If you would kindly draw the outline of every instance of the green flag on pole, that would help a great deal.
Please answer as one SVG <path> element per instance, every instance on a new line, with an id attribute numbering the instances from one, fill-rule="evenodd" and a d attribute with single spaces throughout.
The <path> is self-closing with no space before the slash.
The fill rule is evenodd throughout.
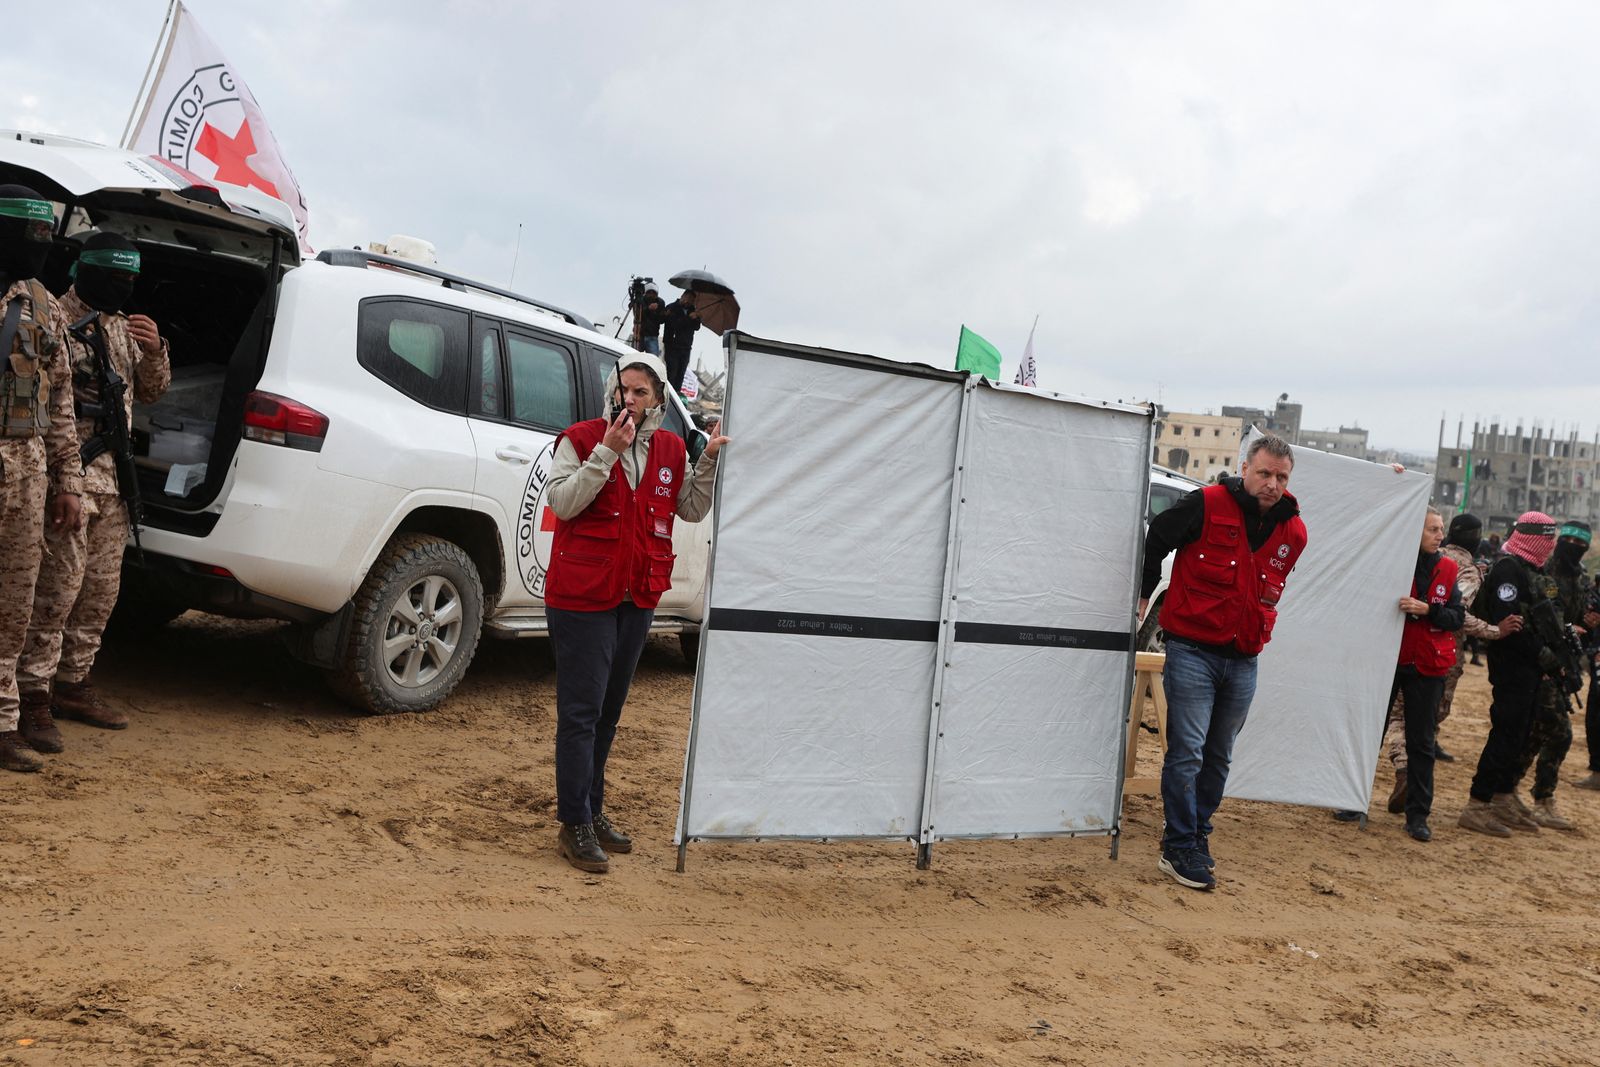
<path id="1" fill-rule="evenodd" d="M 986 340 L 963 325 L 961 329 L 956 360 L 955 369 L 979 373 L 991 380 L 998 380 L 1001 366 L 1001 357 L 999 351 Z"/>
<path id="2" fill-rule="evenodd" d="M 1469 449 L 1466 459 L 1466 463 L 1462 494 L 1458 514 L 1466 512 L 1470 502 L 1473 474 L 1473 458 Z"/>

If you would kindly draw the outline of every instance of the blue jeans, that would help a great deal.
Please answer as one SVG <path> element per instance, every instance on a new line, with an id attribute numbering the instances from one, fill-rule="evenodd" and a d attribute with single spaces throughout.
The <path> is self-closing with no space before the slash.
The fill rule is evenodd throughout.
<path id="1" fill-rule="evenodd" d="M 1210 819 L 1221 803 L 1235 739 L 1245 720 L 1256 686 L 1257 664 L 1255 657 L 1229 658 L 1169 636 L 1162 682 L 1168 705 L 1166 730 L 1167 750 L 1161 774 L 1161 789 L 1165 813 L 1164 850 L 1192 849 L 1213 830 Z"/>
<path id="2" fill-rule="evenodd" d="M 661 346 L 659 338 L 653 337 L 646 337 L 641 339 L 639 350 L 648 353 L 659 356 L 661 353 Z"/>

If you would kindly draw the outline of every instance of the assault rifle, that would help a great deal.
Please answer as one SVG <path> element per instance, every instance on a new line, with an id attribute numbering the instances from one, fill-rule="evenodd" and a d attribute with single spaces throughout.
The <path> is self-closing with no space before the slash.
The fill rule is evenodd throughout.
<path id="1" fill-rule="evenodd" d="M 137 470 L 135 466 L 125 400 L 128 384 L 112 367 L 98 313 L 92 311 L 69 327 L 69 333 L 92 351 L 95 357 L 94 379 L 98 387 L 99 403 L 79 403 L 78 416 L 95 419 L 95 434 L 83 442 L 79 449 L 85 471 L 93 461 L 108 451 L 113 453 L 119 494 L 124 502 L 139 559 L 143 563 L 140 529 L 143 521 L 143 510 Z"/>
<path id="2" fill-rule="evenodd" d="M 1556 599 L 1547 596 L 1536 599 L 1529 608 L 1527 616 L 1536 635 L 1545 646 L 1539 657 L 1541 669 L 1557 684 L 1569 706 L 1576 707 L 1575 694 L 1581 691 L 1585 674 L 1583 652 L 1581 642 L 1573 628 L 1562 620 Z"/>

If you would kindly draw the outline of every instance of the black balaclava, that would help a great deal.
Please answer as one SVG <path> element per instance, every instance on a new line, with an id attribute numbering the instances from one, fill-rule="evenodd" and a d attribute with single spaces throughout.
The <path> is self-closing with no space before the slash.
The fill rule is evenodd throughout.
<path id="1" fill-rule="evenodd" d="M 1554 560 L 1570 571 L 1581 569 L 1582 561 L 1590 546 L 1592 539 L 1592 532 L 1589 524 L 1576 520 L 1569 520 L 1558 528 L 1558 540 L 1552 554 Z"/>
<path id="2" fill-rule="evenodd" d="M 54 209 L 50 202 L 34 190 L 22 185 L 0 184 L 0 282 L 8 283 L 34 278 L 42 271 L 51 248 L 54 225 Z"/>
<path id="3" fill-rule="evenodd" d="M 1482 524 L 1478 518 L 1470 513 L 1462 513 L 1453 517 L 1449 525 L 1445 543 L 1460 547 L 1473 556 L 1477 554 L 1481 542 Z"/>
<path id="4" fill-rule="evenodd" d="M 131 296 L 140 267 L 140 255 L 135 245 L 126 238 L 114 233 L 97 233 L 87 239 L 73 269 L 73 289 L 83 301 L 96 310 L 107 314 L 119 311 Z"/>

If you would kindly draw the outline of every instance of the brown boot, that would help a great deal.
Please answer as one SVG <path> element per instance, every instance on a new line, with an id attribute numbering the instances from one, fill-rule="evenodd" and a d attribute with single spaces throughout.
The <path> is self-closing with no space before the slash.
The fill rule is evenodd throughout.
<path id="1" fill-rule="evenodd" d="M 20 693 L 20 733 L 29 746 L 37 752 L 55 754 L 64 751 L 64 741 L 61 733 L 55 724 L 50 709 L 50 694 L 45 691 L 33 692 Z"/>
<path id="2" fill-rule="evenodd" d="M 1468 802 L 1458 819 L 1459 827 L 1492 836 L 1507 838 L 1512 837 L 1512 831 L 1494 817 L 1489 803 L 1472 797 Z"/>
<path id="3" fill-rule="evenodd" d="M 1528 832 L 1538 832 L 1539 824 L 1521 811 L 1514 794 L 1510 793 L 1494 794 L 1490 806 L 1490 810 L 1496 820 L 1513 830 Z"/>
<path id="4" fill-rule="evenodd" d="M 1404 812 L 1407 794 L 1408 778 L 1407 767 L 1396 767 L 1395 772 L 1394 786 L 1387 803 L 1387 809 L 1390 813 L 1399 814 Z"/>
<path id="5" fill-rule="evenodd" d="M 1591 771 L 1587 776 L 1574 782 L 1574 787 L 1582 789 L 1600 791 L 1600 771 Z"/>
<path id="6" fill-rule="evenodd" d="M 54 688 L 54 701 L 52 709 L 56 718 L 76 720 L 99 728 L 116 730 L 125 729 L 130 721 L 125 714 L 106 705 L 89 682 L 73 683 L 58 681 Z"/>
<path id="7" fill-rule="evenodd" d="M 45 760 L 26 743 L 18 729 L 0 733 L 0 769 L 22 772 L 37 772 L 45 766 Z"/>
<path id="8" fill-rule="evenodd" d="M 1553 796 L 1543 798 L 1535 798 L 1532 810 L 1532 819 L 1543 827 L 1561 830 L 1575 830 L 1575 825 L 1556 811 Z"/>

